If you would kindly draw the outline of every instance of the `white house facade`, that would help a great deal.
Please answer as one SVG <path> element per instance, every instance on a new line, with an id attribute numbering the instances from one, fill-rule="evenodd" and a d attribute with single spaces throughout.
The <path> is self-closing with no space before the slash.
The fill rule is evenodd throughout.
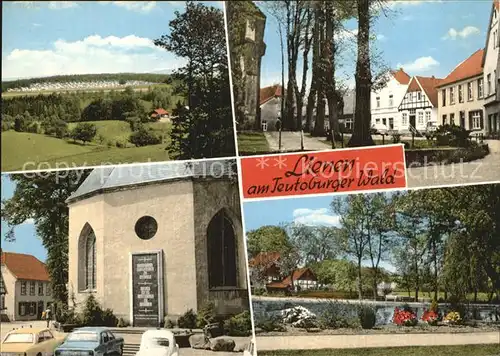
<path id="1" fill-rule="evenodd" d="M 426 131 L 429 126 L 438 124 L 438 102 L 437 87 L 440 83 L 441 79 L 430 77 L 414 76 L 410 81 L 407 91 L 398 109 L 401 114 L 401 127 L 399 131 L 404 133 L 409 132 L 422 133 Z"/>
<path id="2" fill-rule="evenodd" d="M 492 6 L 485 49 L 485 53 L 483 61 L 484 102 L 486 122 L 485 129 L 486 133 L 496 133 L 500 132 L 500 94 L 499 92 L 500 60 L 500 0 L 494 0 Z"/>
<path id="3" fill-rule="evenodd" d="M 387 73 L 386 83 L 384 87 L 376 91 L 371 91 L 371 124 L 376 127 L 381 127 L 385 126 L 385 129 L 391 131 L 398 131 L 404 129 L 404 126 L 402 120 L 402 114 L 398 109 L 398 107 L 402 101 L 407 91 L 411 78 L 402 68 L 398 70 Z"/>

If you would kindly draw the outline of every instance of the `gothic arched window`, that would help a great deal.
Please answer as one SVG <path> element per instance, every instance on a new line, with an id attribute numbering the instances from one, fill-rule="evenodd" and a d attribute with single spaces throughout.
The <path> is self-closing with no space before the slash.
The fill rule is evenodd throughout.
<path id="1" fill-rule="evenodd" d="M 223 209 L 213 217 L 209 224 L 207 231 L 207 242 L 209 281 L 209 288 L 226 287 L 237 287 L 236 238 L 232 222 Z"/>
<path id="2" fill-rule="evenodd" d="M 96 236 L 91 226 L 87 223 L 81 231 L 78 247 L 78 259 L 79 263 L 78 276 L 79 291 L 88 290 L 95 290 L 97 285 L 96 280 L 97 273 L 96 272 Z"/>

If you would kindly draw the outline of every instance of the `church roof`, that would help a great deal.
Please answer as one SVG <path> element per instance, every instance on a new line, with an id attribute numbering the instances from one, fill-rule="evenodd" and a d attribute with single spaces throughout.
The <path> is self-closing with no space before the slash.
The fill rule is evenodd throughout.
<path id="1" fill-rule="evenodd" d="M 68 203 L 98 194 L 115 190 L 129 186 L 143 185 L 172 180 L 210 177 L 217 178 L 232 176 L 236 176 L 236 169 L 234 166 L 234 160 L 214 160 L 187 162 L 170 162 L 157 164 L 135 165 L 127 165 L 111 167 L 102 167 L 94 169 L 80 186 L 66 201 Z"/>

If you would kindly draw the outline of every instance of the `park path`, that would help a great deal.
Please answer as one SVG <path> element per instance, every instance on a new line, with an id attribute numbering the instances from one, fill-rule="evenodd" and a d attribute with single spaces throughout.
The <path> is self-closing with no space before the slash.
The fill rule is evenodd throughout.
<path id="1" fill-rule="evenodd" d="M 491 153 L 482 159 L 469 162 L 445 165 L 409 168 L 407 170 L 407 186 L 412 188 L 419 187 L 424 187 L 444 185 L 490 182 L 500 182 L 500 141 L 496 140 L 487 141 Z"/>
<path id="2" fill-rule="evenodd" d="M 256 341 L 257 351 L 322 349 L 372 348 L 398 347 L 411 346 L 435 346 L 458 345 L 491 344 L 500 344 L 500 332 L 479 332 L 477 333 L 452 333 L 400 334 L 355 335 L 330 335 L 286 336 L 257 336 Z"/>
<path id="3" fill-rule="evenodd" d="M 283 131 L 281 134 L 281 151 L 297 151 L 301 149 L 301 143 L 300 132 Z M 314 151 L 331 149 L 331 145 L 325 142 L 318 139 L 304 134 L 304 150 Z M 266 138 L 271 151 L 276 152 L 280 152 L 279 145 L 279 132 L 275 131 L 270 132 L 264 132 Z"/>

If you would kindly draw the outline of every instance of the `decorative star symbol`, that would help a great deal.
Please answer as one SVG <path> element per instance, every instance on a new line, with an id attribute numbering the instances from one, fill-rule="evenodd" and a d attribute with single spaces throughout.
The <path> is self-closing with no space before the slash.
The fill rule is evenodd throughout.
<path id="1" fill-rule="evenodd" d="M 260 169 L 264 169 L 267 165 L 268 166 L 270 165 L 267 163 L 269 159 L 264 157 L 260 158 L 258 158 L 257 161 L 257 167 L 262 168 Z"/>
<path id="2" fill-rule="evenodd" d="M 280 169 L 286 168 L 287 166 L 287 164 L 285 163 L 287 159 L 281 156 L 277 157 L 279 158 L 275 158 L 275 162 L 276 162 L 274 166 L 276 166 Z"/>

